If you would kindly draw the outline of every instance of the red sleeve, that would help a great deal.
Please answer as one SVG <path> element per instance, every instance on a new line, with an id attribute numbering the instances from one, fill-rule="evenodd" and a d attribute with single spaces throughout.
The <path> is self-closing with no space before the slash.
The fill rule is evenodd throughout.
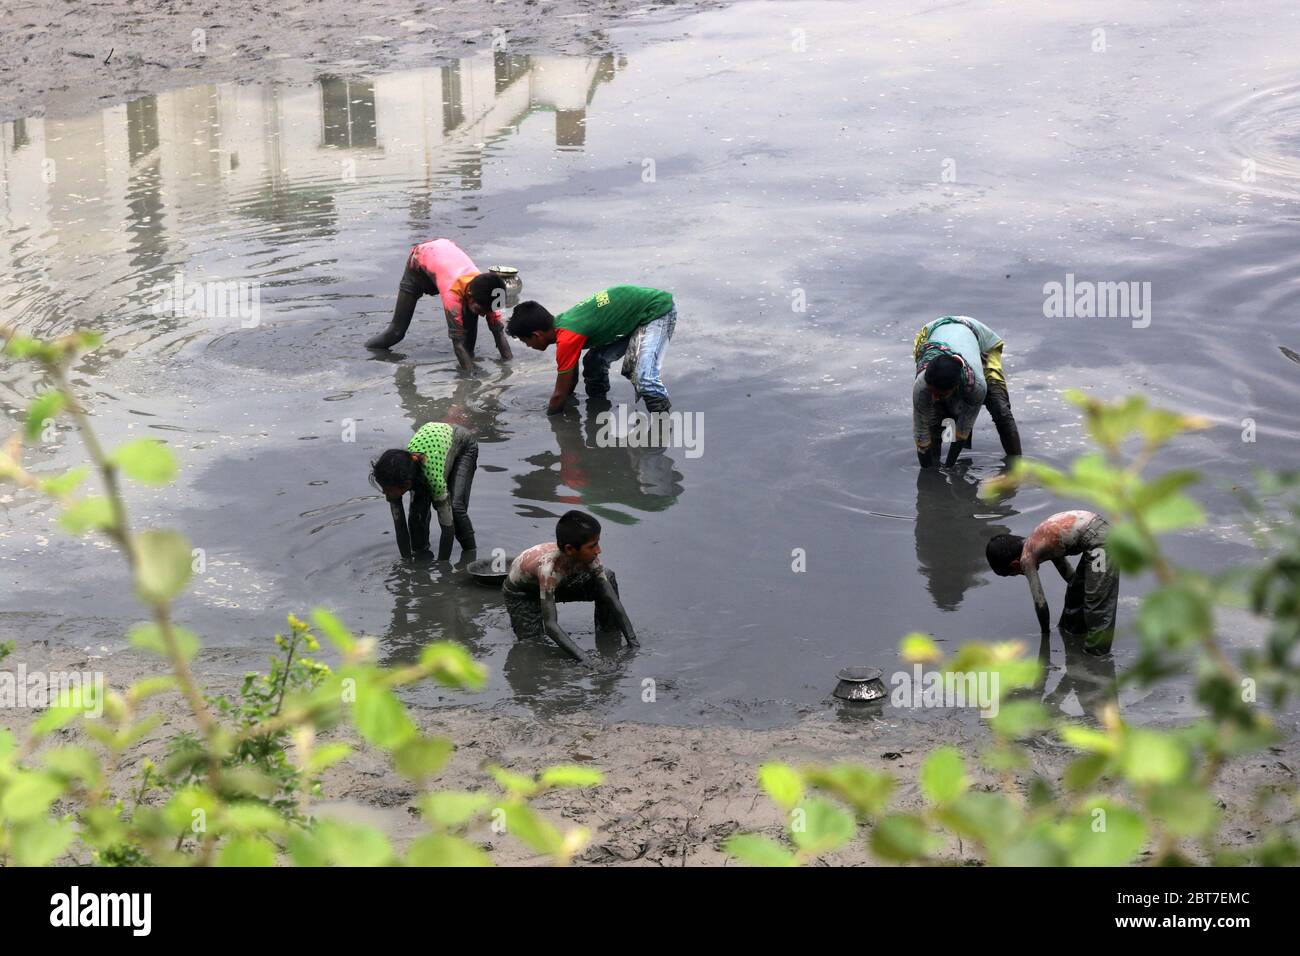
<path id="1" fill-rule="evenodd" d="M 576 369 L 582 349 L 586 341 L 586 336 L 571 331 L 567 329 L 558 329 L 556 343 L 557 370 L 562 373 Z"/>

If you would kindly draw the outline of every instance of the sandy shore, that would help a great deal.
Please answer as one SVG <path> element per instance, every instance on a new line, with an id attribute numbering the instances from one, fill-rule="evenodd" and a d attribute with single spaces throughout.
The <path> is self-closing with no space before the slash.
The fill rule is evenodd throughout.
<path id="1" fill-rule="evenodd" d="M 0 120 L 34 116 L 65 118 L 148 93 L 195 84 L 273 78 L 281 61 L 348 74 L 425 66 L 503 41 L 522 52 L 590 53 L 610 50 L 604 30 L 613 25 L 688 13 L 724 0 L 692 0 L 664 5 L 638 0 L 438 0 L 420 3 L 403 0 L 291 0 L 285 3 L 251 7 L 242 0 L 83 0 L 75 3 L 17 0 L 0 8 L 0 70 L 6 78 L 0 89 Z"/>
<path id="2" fill-rule="evenodd" d="M 737 829 L 782 836 L 782 816 L 756 785 L 756 769 L 765 761 L 782 760 L 796 765 L 848 761 L 893 773 L 898 781 L 893 806 L 897 809 L 917 808 L 923 801 L 915 777 L 928 751 L 949 743 L 973 758 L 989 740 L 985 730 L 955 716 L 918 718 L 886 707 L 876 719 L 808 720 L 787 728 L 761 731 L 726 727 L 683 727 L 573 720 L 537 721 L 466 708 L 411 706 L 413 716 L 426 732 L 445 734 L 456 743 L 455 755 L 436 783 L 436 788 L 498 791 L 482 767 L 493 763 L 526 774 L 556 763 L 577 763 L 599 769 L 606 777 L 601 787 L 580 791 L 553 791 L 534 804 L 556 825 L 588 827 L 593 837 L 578 862 L 591 865 L 736 865 L 721 852 L 720 843 Z M 415 804 L 421 791 L 394 771 L 383 753 L 358 746 L 352 756 L 326 774 L 313 814 L 369 824 L 384 830 L 399 849 L 425 831 Z M 1248 798 L 1260 784 L 1294 779 L 1300 751 L 1293 743 L 1240 761 L 1221 774 L 1216 791 L 1225 810 L 1224 841 L 1233 846 L 1249 846 L 1265 819 Z M 156 661 L 136 651 L 99 658 L 37 649 L 8 658 L 7 668 L 22 660 L 29 669 L 99 671 L 110 688 L 121 688 L 159 669 Z M 199 654 L 195 666 L 209 693 L 234 693 L 248 657 L 214 650 Z M 526 865 L 543 862 L 519 842 L 483 829 L 471 835 L 502 865 Z M 156 730 L 130 749 L 118 770 L 118 793 L 126 793 L 145 757 L 159 758 L 165 733 Z M 1045 740 L 1032 747 L 1034 771 L 1057 780 L 1072 753 Z M 168 734 L 194 725 L 179 694 L 152 700 Z M 818 862 L 828 865 L 873 865 L 862 839 Z M 978 863 L 969 849 L 954 839 L 943 854 L 955 863 Z M 36 715 L 31 711 L 7 711 L 0 722 L 17 732 Z M 993 790 L 993 778 L 977 776 L 975 786 Z M 71 742 L 82 734 L 66 732 L 52 742 Z M 344 729 L 331 738 L 355 741 Z"/>

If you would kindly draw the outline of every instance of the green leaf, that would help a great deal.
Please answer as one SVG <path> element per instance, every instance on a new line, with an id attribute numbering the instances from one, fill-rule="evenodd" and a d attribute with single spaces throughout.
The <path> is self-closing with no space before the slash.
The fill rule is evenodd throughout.
<path id="1" fill-rule="evenodd" d="M 492 865 L 489 855 L 476 845 L 464 839 L 446 834 L 427 834 L 415 840 L 408 849 L 405 861 L 406 866 L 425 867 L 486 867 Z"/>
<path id="2" fill-rule="evenodd" d="M 305 769 L 310 774 L 320 773 L 347 757 L 351 752 L 353 748 L 345 743 L 328 743 L 318 747 L 312 752 Z"/>
<path id="3" fill-rule="evenodd" d="M 1020 829 L 1022 822 L 1022 812 L 1002 794 L 979 791 L 969 791 L 938 811 L 937 815 L 944 826 L 961 836 L 977 840 L 992 851 L 1002 845 Z"/>
<path id="4" fill-rule="evenodd" d="M 774 802 L 786 810 L 792 809 L 802 798 L 804 793 L 802 778 L 799 773 L 787 764 L 776 762 L 769 762 L 760 766 L 758 772 L 758 780 L 761 787 Z"/>
<path id="5" fill-rule="evenodd" d="M 177 471 L 177 463 L 170 449 L 162 442 L 155 439 L 143 438 L 128 442 L 117 449 L 110 459 L 116 465 L 131 479 L 150 485 L 165 485 L 173 480 Z"/>
<path id="6" fill-rule="evenodd" d="M 921 768 L 920 781 L 924 793 L 931 802 L 942 805 L 951 802 L 967 789 L 969 781 L 966 775 L 964 762 L 959 752 L 954 747 L 942 747 L 932 752 L 926 759 Z"/>
<path id="7" fill-rule="evenodd" d="M 903 659 L 910 663 L 925 663 L 940 660 L 943 656 L 937 645 L 930 636 L 919 632 L 913 632 L 904 637 L 900 644 L 900 652 Z"/>
<path id="8" fill-rule="evenodd" d="M 184 536 L 178 532 L 167 530 L 148 530 L 136 536 L 137 563 L 135 581 L 138 594 L 146 603 L 163 603 L 178 595 L 192 576 L 192 554 L 190 544 Z"/>
<path id="9" fill-rule="evenodd" d="M 506 831 L 539 853 L 554 857 L 561 855 L 564 843 L 562 835 L 555 827 L 535 813 L 527 804 L 515 801 L 504 806 Z"/>
<path id="10" fill-rule="evenodd" d="M 65 787 L 62 781 L 51 775 L 37 772 L 20 772 L 8 782 L 0 802 L 0 816 L 16 824 L 30 821 L 45 815 L 54 802 L 63 794 Z"/>
<path id="11" fill-rule="evenodd" d="M 1182 494 L 1175 494 L 1163 499 L 1145 510 L 1144 518 L 1147 526 L 1153 534 L 1165 533 L 1183 528 L 1204 525 L 1206 518 L 1204 510 L 1196 501 Z"/>
<path id="12" fill-rule="evenodd" d="M 1151 564 L 1153 556 L 1148 544 L 1137 527 L 1129 522 L 1121 522 L 1113 527 L 1107 537 L 1105 546 L 1108 562 L 1117 569 L 1127 574 L 1139 571 Z"/>
<path id="13" fill-rule="evenodd" d="M 1068 765 L 1062 777 L 1062 781 L 1066 788 L 1077 791 L 1089 788 L 1100 778 L 1105 771 L 1109 763 L 1109 757 L 1104 753 L 1091 753 L 1075 759 Z"/>
<path id="14" fill-rule="evenodd" d="M 1190 758 L 1182 744 L 1169 734 L 1149 730 L 1131 729 L 1126 737 L 1120 757 L 1120 768 L 1127 780 L 1137 785 L 1171 783 L 1180 779 L 1190 767 Z"/>
<path id="15" fill-rule="evenodd" d="M 34 399 L 29 406 L 25 426 L 25 436 L 28 441 L 35 441 L 40 437 L 45 421 L 55 418 L 66 406 L 66 398 L 62 393 L 56 390 L 44 392 Z"/>
<path id="16" fill-rule="evenodd" d="M 852 806 L 856 812 L 865 817 L 873 817 L 881 813 L 887 805 L 894 786 L 894 780 L 887 774 L 869 770 L 863 766 L 847 763 L 839 763 L 828 768 L 814 767 L 805 769 L 803 774 L 809 785 L 829 792 Z"/>
<path id="17" fill-rule="evenodd" d="M 1118 804 L 1099 802 L 1064 822 L 1061 829 L 1062 841 L 1067 850 L 1069 862 L 1071 866 L 1122 866 L 1131 863 L 1146 843 L 1146 828 L 1140 817 L 1132 811 Z"/>
<path id="18" fill-rule="evenodd" d="M 998 713 L 989 720 L 994 731 L 1002 737 L 1010 739 L 1018 739 L 1030 736 L 1051 726 L 1051 717 L 1040 702 L 1029 700 L 1016 700 L 1001 704 Z"/>
<path id="19" fill-rule="evenodd" d="M 790 811 L 789 833 L 793 842 L 805 855 L 816 856 L 833 851 L 852 840 L 856 834 L 856 822 L 851 815 L 830 801 L 812 797 Z"/>
<path id="20" fill-rule="evenodd" d="M 938 838 L 927 829 L 923 821 L 917 816 L 905 814 L 891 814 L 882 818 L 872 830 L 870 844 L 873 853 L 881 859 L 894 862 L 909 862 L 925 858 L 940 846 Z"/>
<path id="21" fill-rule="evenodd" d="M 1147 802 L 1150 812 L 1173 834 L 1186 837 L 1203 837 L 1212 832 L 1218 824 L 1220 812 L 1216 799 L 1212 793 L 1189 784 L 1160 787 L 1152 792 Z"/>
<path id="22" fill-rule="evenodd" d="M 98 758 L 92 751 L 84 747 L 72 745 L 66 745 L 48 751 L 44 756 L 45 766 L 54 773 L 67 779 L 78 780 L 90 787 L 99 782 L 102 772 Z"/>
<path id="23" fill-rule="evenodd" d="M 89 466 L 82 465 L 72 468 L 60 475 L 42 480 L 40 486 L 44 492 L 55 497 L 63 497 L 71 494 L 82 484 L 90 472 Z"/>
<path id="24" fill-rule="evenodd" d="M 1206 639 L 1213 630 L 1213 613 L 1207 600 L 1199 593 L 1185 586 L 1175 584 L 1161 587 L 1149 593 L 1143 601 L 1138 614 L 1138 628 L 1145 645 L 1153 650 L 1180 647 Z"/>
<path id="25" fill-rule="evenodd" d="M 583 788 L 599 786 L 604 780 L 604 775 L 599 771 L 592 768 L 574 765 L 557 765 L 544 769 L 540 776 L 540 783 L 543 788 Z"/>
<path id="26" fill-rule="evenodd" d="M 526 797 L 531 796 L 537 792 L 537 784 L 531 777 L 511 771 L 495 765 L 491 765 L 486 768 L 491 776 L 503 789 L 512 794 Z"/>
<path id="27" fill-rule="evenodd" d="M 411 779 L 418 781 L 437 774 L 450 758 L 454 750 L 452 742 L 444 737 L 425 737 L 417 734 L 404 741 L 394 752 L 395 766 L 399 773 Z"/>
<path id="28" fill-rule="evenodd" d="M 275 848 L 271 842 L 262 837 L 250 835 L 241 835 L 233 838 L 223 845 L 218 855 L 217 865 L 223 867 L 271 867 L 275 865 Z"/>
<path id="29" fill-rule="evenodd" d="M 1058 728 L 1058 733 L 1064 742 L 1077 749 L 1100 754 L 1113 754 L 1119 750 L 1119 742 L 1111 735 L 1105 732 L 1078 725 L 1064 724 Z"/>
<path id="30" fill-rule="evenodd" d="M 106 529 L 114 525 L 113 511 L 107 498 L 92 496 L 80 500 L 64 509 L 58 520 L 64 529 L 74 534 L 82 534 L 88 531 Z"/>
<path id="31" fill-rule="evenodd" d="M 351 652 L 355 647 L 356 641 L 352 634 L 332 612 L 322 608 L 316 608 L 312 614 L 312 619 L 317 629 L 341 651 L 345 653 Z"/>
<path id="32" fill-rule="evenodd" d="M 263 832 L 278 832 L 285 829 L 285 822 L 282 816 L 267 804 L 251 801 L 242 801 L 229 804 L 223 809 L 222 817 L 224 825 L 234 830 L 254 833 Z"/>
<path id="33" fill-rule="evenodd" d="M 165 658 L 168 656 L 166 645 L 162 631 L 157 624 L 150 622 L 136 624 L 127 632 L 128 642 L 134 647 L 155 653 Z M 184 659 L 189 660 L 193 658 L 200 648 L 200 640 L 196 634 L 185 628 L 173 625 L 172 630 L 179 651 Z"/>
<path id="34" fill-rule="evenodd" d="M 420 657 L 420 665 L 431 670 L 433 679 L 444 685 L 457 688 L 477 690 L 482 688 L 486 681 L 486 668 L 476 662 L 466 649 L 460 644 L 450 641 L 441 641 L 429 645 L 422 649 Z"/>
<path id="35" fill-rule="evenodd" d="M 487 794 L 458 791 L 435 791 L 424 796 L 420 802 L 420 807 L 425 817 L 438 826 L 449 828 L 459 827 L 472 819 L 490 803 L 491 799 Z"/>
<path id="36" fill-rule="evenodd" d="M 756 834 L 736 834 L 729 837 L 721 845 L 725 853 L 751 866 L 772 867 L 792 867 L 798 865 L 795 856 L 775 841 Z"/>
<path id="37" fill-rule="evenodd" d="M 400 699 L 389 689 L 373 681 L 358 682 L 355 701 L 352 709 L 353 723 L 366 741 L 375 746 L 388 750 L 395 750 L 416 735 L 417 731 Z"/>
<path id="38" fill-rule="evenodd" d="M 332 820 L 324 820 L 317 823 L 316 833 L 318 849 L 333 866 L 387 866 L 395 860 L 388 838 L 378 829 L 366 826 L 347 824 Z"/>
<path id="39" fill-rule="evenodd" d="M 11 850 L 14 862 L 21 866 L 46 867 L 64 853 L 74 838 L 74 830 L 71 823 L 45 819 L 36 819 L 14 828 L 11 837 Z"/>

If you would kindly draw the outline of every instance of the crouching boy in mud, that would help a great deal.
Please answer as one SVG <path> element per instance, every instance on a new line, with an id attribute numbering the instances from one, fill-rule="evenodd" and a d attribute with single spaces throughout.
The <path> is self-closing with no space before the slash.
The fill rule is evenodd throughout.
<path id="1" fill-rule="evenodd" d="M 1058 626 L 1064 634 L 1084 637 L 1084 651 L 1099 655 L 1108 653 L 1113 640 L 1119 589 L 1119 575 L 1109 561 L 1104 547 L 1110 526 L 1104 518 L 1090 511 L 1077 510 L 1054 514 L 1042 522 L 1027 539 L 1007 534 L 994 536 L 987 544 L 986 556 L 993 571 L 1000 576 L 1024 575 L 1027 580 L 1042 634 L 1049 634 L 1050 614 L 1038 573 L 1043 562 L 1050 561 L 1068 584 L 1063 611 Z M 1078 565 L 1072 570 L 1065 558 L 1081 554 Z"/>
<path id="2" fill-rule="evenodd" d="M 619 630 L 630 645 L 637 645 L 636 635 L 619 598 L 615 575 L 600 563 L 600 524 L 596 519 L 580 511 L 570 510 L 557 522 L 555 540 L 531 547 L 514 559 L 501 591 L 517 638 L 548 637 L 573 658 L 590 667 L 591 662 L 558 623 L 556 602 L 589 601 L 595 602 L 595 624 L 597 629 Z"/>
<path id="3" fill-rule="evenodd" d="M 617 285 L 596 293 L 555 317 L 536 301 L 523 302 L 514 308 L 507 326 L 508 334 L 541 352 L 556 344 L 557 378 L 548 406 L 548 414 L 559 413 L 576 387 L 579 358 L 584 348 L 587 353 L 582 362 L 583 378 L 588 398 L 604 398 L 609 390 L 609 365 L 621 357 L 621 374 L 632 381 L 638 399 L 644 399 L 648 412 L 670 412 L 671 402 L 661 379 L 662 356 L 674 332 L 677 316 L 672 295 L 666 291 L 629 285 Z"/>

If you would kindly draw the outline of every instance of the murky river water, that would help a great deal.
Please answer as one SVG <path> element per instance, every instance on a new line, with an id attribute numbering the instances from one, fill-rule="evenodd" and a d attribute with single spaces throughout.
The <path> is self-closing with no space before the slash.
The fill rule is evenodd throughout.
<path id="1" fill-rule="evenodd" d="M 1211 416 L 1217 427 L 1177 445 L 1164 464 L 1204 469 L 1211 527 L 1178 539 L 1180 557 L 1209 570 L 1246 558 L 1230 487 L 1257 465 L 1295 464 L 1300 370 L 1279 348 L 1300 349 L 1300 49 L 1294 5 L 1121 4 L 1096 23 L 1033 5 L 959 4 L 910 15 L 907 4 L 755 3 L 613 34 L 618 55 L 564 58 L 485 49 L 441 69 L 327 78 L 285 69 L 276 82 L 177 89 L 69 120 L 33 119 L 0 125 L 0 316 L 44 335 L 98 324 L 108 343 L 79 367 L 77 380 L 108 440 L 148 434 L 169 441 L 183 463 L 183 481 L 162 493 L 133 489 L 137 523 L 179 523 L 207 558 L 180 615 L 215 647 L 251 649 L 282 625 L 285 612 L 324 604 L 380 639 L 387 660 L 405 660 L 438 634 L 463 641 L 492 671 L 484 706 L 654 721 L 774 723 L 825 707 L 838 667 L 861 663 L 894 670 L 898 638 L 915 628 L 945 640 L 1035 635 L 1025 584 L 993 578 L 982 559 L 985 538 L 1004 528 L 1024 533 L 1063 504 L 1035 490 L 994 505 L 976 500 L 978 482 L 1003 468 L 997 436 L 982 416 L 968 466 L 919 476 L 910 442 L 910 340 L 921 323 L 954 311 L 981 318 L 1005 336 L 1012 398 L 1027 454 L 1065 464 L 1085 443 L 1061 389 L 1074 385 L 1112 396 L 1139 389 L 1163 403 Z M 388 357 L 360 346 L 387 323 L 407 248 L 435 235 L 456 238 L 479 263 L 518 266 L 529 296 L 557 311 L 610 283 L 635 282 L 672 290 L 681 315 L 664 374 L 678 410 L 703 413 L 703 454 L 598 447 L 588 408 L 546 418 L 554 361 L 523 348 L 504 366 L 481 334 L 477 375 L 458 373 L 439 310 L 423 299 L 407 339 Z M 385 505 L 366 481 L 368 460 L 432 419 L 468 423 L 482 442 L 471 508 L 481 548 L 519 549 L 546 539 L 562 511 L 580 506 L 602 518 L 605 554 L 644 643 L 639 652 L 608 651 L 603 674 L 582 676 L 551 647 L 515 643 L 497 595 L 452 568 L 401 564 Z M 4 500 L 0 629 L 18 641 L 117 649 L 138 613 L 109 548 L 57 532 L 50 509 L 23 496 Z M 1150 319 L 1044 317 L 1044 283 L 1150 282 Z M 181 282 L 255 282 L 258 312 L 159 309 L 160 287 Z M 1064 656 L 1057 640 L 1052 681 L 1070 714 L 1108 672 Z M 0 371 L 0 399 L 15 424 L 40 383 L 11 367 Z M 39 467 L 69 466 L 83 457 L 76 436 L 63 429 L 31 452 Z M 1123 698 L 1130 714 L 1164 716 L 1185 706 L 1177 690 Z M 590 647 L 590 610 L 565 607 L 561 620 Z M 1124 582 L 1122 627 L 1145 584 Z M 1115 668 L 1132 658 L 1132 634 L 1118 638 Z"/>

